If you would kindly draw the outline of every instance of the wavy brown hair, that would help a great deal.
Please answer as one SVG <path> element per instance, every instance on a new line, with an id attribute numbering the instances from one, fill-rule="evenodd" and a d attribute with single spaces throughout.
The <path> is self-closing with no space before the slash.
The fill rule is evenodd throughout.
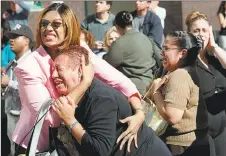
<path id="1" fill-rule="evenodd" d="M 94 47 L 94 38 L 91 32 L 90 32 L 86 30 L 82 29 L 81 32 L 82 33 L 84 34 L 85 38 L 85 40 L 90 49 L 93 49 Z"/>
<path id="2" fill-rule="evenodd" d="M 59 50 L 67 48 L 71 45 L 79 45 L 80 43 L 80 24 L 78 20 L 78 19 L 74 13 L 66 4 L 62 3 L 53 3 L 53 4 L 44 9 L 41 13 L 38 19 L 38 26 L 36 30 L 36 47 L 37 49 L 40 45 L 44 45 L 42 42 L 41 38 L 41 34 L 40 29 L 41 31 L 40 23 L 42 19 L 45 14 L 51 11 L 57 11 L 61 17 L 64 24 L 65 34 L 65 38 L 64 42 L 59 45 L 58 48 Z"/>

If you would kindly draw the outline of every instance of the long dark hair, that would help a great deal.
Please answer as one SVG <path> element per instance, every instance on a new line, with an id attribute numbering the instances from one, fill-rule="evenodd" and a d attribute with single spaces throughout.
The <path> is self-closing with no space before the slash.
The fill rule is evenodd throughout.
<path id="1" fill-rule="evenodd" d="M 132 23 L 133 19 L 132 14 L 126 11 L 122 11 L 118 13 L 117 14 L 115 17 L 115 24 L 119 26 L 120 28 L 125 29 L 125 27 L 130 26 L 132 26 Z"/>
<path id="2" fill-rule="evenodd" d="M 217 14 L 222 13 L 224 16 L 225 14 L 225 9 L 224 4 L 225 6 L 226 1 L 222 1 L 217 12 Z"/>

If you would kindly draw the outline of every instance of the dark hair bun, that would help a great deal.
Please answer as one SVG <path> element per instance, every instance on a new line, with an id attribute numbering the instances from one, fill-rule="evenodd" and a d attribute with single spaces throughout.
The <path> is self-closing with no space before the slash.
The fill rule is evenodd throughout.
<path id="1" fill-rule="evenodd" d="M 122 16 L 122 18 L 125 23 L 129 23 L 132 22 L 133 18 L 131 14 L 130 13 L 126 13 L 124 12 Z"/>

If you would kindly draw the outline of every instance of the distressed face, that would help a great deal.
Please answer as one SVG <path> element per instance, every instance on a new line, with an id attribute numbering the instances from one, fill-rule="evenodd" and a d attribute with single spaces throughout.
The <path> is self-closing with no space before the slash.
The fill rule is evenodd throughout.
<path id="1" fill-rule="evenodd" d="M 196 20 L 192 25 L 190 29 L 190 33 L 191 33 L 196 36 L 197 35 L 203 36 L 202 37 L 202 38 L 204 41 L 204 47 L 205 49 L 208 44 L 210 36 L 209 27 L 210 27 L 209 23 L 206 20 L 202 19 L 198 19 L 200 20 Z"/>
<path id="2" fill-rule="evenodd" d="M 63 21 L 61 17 L 57 11 L 50 11 L 44 15 L 40 23 L 41 37 L 42 42 L 46 47 L 51 48 L 56 48 L 64 41 L 65 37 L 65 31 Z"/>
<path id="3" fill-rule="evenodd" d="M 179 62 L 182 57 L 183 57 L 183 53 L 179 50 L 181 49 L 176 45 L 175 46 L 174 42 L 169 38 L 165 40 L 164 43 L 161 55 L 162 55 L 162 61 L 164 69 L 166 69 L 168 71 L 172 71 L 176 70 L 179 66 Z"/>
<path id="4" fill-rule="evenodd" d="M 69 93 L 80 83 L 81 79 L 81 69 L 79 65 L 76 67 L 72 67 L 69 62 L 69 57 L 63 54 L 60 55 L 55 58 L 54 63 L 54 64 L 52 68 L 52 77 L 56 88 L 59 94 L 60 93 L 62 95 L 66 95 Z"/>

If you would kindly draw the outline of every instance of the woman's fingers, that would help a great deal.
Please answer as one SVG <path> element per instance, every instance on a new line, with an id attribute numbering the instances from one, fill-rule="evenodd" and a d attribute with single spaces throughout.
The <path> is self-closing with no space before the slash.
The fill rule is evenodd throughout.
<path id="1" fill-rule="evenodd" d="M 135 147 L 138 148 L 137 137 L 137 132 L 134 137 Z"/>
<path id="2" fill-rule="evenodd" d="M 127 137 L 128 132 L 129 133 L 128 129 L 122 133 L 118 138 L 116 143 L 119 143 L 126 135 Z"/>
<path id="3" fill-rule="evenodd" d="M 125 131 L 118 137 L 117 142 L 118 143 L 129 133 L 131 132 L 130 127 L 131 126 L 129 126 L 126 131 Z M 127 117 L 127 118 L 120 120 L 119 121 L 124 124 L 125 123 L 129 122 L 130 121 L 130 117 Z M 129 124 L 128 123 L 128 125 L 129 125 Z"/>
<path id="4" fill-rule="evenodd" d="M 130 152 L 130 150 L 131 144 L 134 139 L 135 135 L 133 135 L 129 138 L 127 146 L 127 151 Z"/>
<path id="5" fill-rule="evenodd" d="M 130 133 L 126 135 L 123 139 L 120 145 L 120 149 L 121 151 L 124 145 L 130 138 L 130 137 L 134 134 Z"/>

